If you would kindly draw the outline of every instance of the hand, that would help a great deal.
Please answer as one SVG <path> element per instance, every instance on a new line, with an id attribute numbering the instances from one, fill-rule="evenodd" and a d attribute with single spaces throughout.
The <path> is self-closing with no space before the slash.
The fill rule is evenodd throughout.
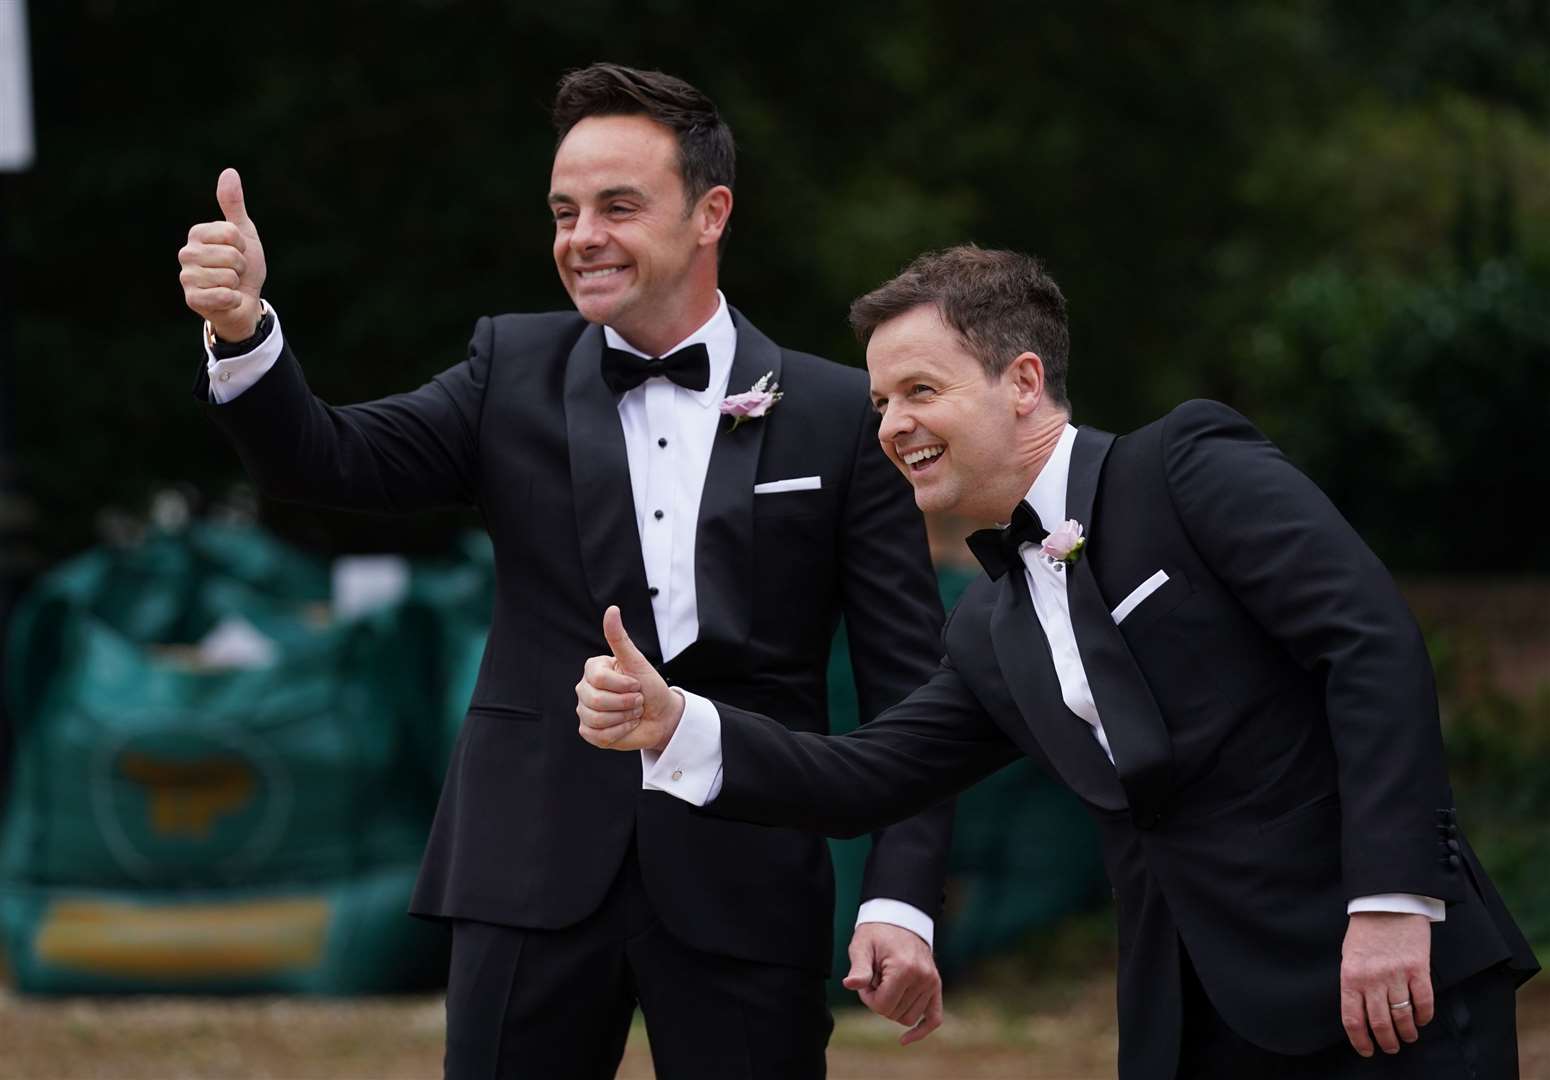
<path id="1" fill-rule="evenodd" d="M 851 970 L 842 981 L 846 988 L 858 991 L 861 1001 L 874 1012 L 908 1028 L 899 1043 L 906 1046 L 927 1037 L 943 1023 L 942 983 L 930 949 L 922 938 L 907 929 L 884 923 L 863 923 L 857 926 L 848 950 Z"/>
<path id="2" fill-rule="evenodd" d="M 672 690 L 626 634 L 617 605 L 608 607 L 604 615 L 603 630 L 613 655 L 593 657 L 586 662 L 582 679 L 576 686 L 580 737 L 595 746 L 620 750 L 664 750 L 677 728 L 685 706 L 682 696 Z"/>
<path id="3" fill-rule="evenodd" d="M 1398 1053 L 1400 1041 L 1413 1044 L 1419 1037 L 1418 1027 L 1431 1022 L 1435 1008 L 1429 965 L 1431 927 L 1425 915 L 1378 912 L 1352 913 L 1342 948 L 1341 983 L 1341 1019 L 1351 1044 L 1362 1057 L 1373 1056 L 1373 1038 L 1386 1054 Z M 1409 1002 L 1409 1007 L 1392 1010 L 1391 1003 Z"/>
<path id="4" fill-rule="evenodd" d="M 229 342 L 243 341 L 255 333 L 262 314 L 259 296 L 267 274 L 264 253 L 254 223 L 246 212 L 241 179 L 235 169 L 227 168 L 219 176 L 216 195 L 225 220 L 198 224 L 191 228 L 187 244 L 179 251 L 180 275 L 187 307 L 209 321 L 217 339 Z"/>

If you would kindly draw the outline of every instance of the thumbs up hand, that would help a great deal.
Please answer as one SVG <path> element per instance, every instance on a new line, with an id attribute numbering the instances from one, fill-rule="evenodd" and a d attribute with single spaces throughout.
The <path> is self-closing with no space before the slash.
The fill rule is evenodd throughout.
<path id="1" fill-rule="evenodd" d="M 227 168 L 219 177 L 216 194 L 224 220 L 197 224 L 190 230 L 187 244 L 179 251 L 180 277 L 187 307 L 209 321 L 218 339 L 228 342 L 242 341 L 255 332 L 262 313 L 259 297 L 267 273 L 263 249 L 255 226 L 246 209 L 241 180 L 235 169 Z"/>
<path id="2" fill-rule="evenodd" d="M 595 746 L 620 750 L 664 750 L 676 730 L 684 708 L 683 697 L 671 689 L 631 640 L 623 626 L 618 607 L 610 606 L 604 614 L 603 627 L 612 655 L 592 657 L 586 663 L 581 681 L 576 685 L 580 737 Z"/>

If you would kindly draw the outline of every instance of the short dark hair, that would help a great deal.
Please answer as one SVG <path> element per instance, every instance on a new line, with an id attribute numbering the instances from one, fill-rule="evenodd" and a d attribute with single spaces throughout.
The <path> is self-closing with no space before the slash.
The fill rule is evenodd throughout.
<path id="1" fill-rule="evenodd" d="M 1069 410 L 1066 388 L 1069 347 L 1066 301 L 1057 284 L 1033 257 L 1006 250 L 989 250 L 966 244 L 918 255 L 898 276 L 852 302 L 848 320 L 864 347 L 879 326 L 925 304 L 934 305 L 947 325 L 956 332 L 991 380 L 1002 375 L 1017 356 L 1027 351 L 1037 354 L 1044 364 L 1046 390 L 1052 402 Z"/>
<path id="2" fill-rule="evenodd" d="M 644 115 L 672 130 L 677 140 L 679 172 L 685 188 L 686 211 L 714 186 L 733 187 L 735 176 L 735 146 L 730 127 L 722 120 L 713 102 L 703 93 L 683 80 L 657 71 L 640 70 L 609 63 L 598 63 L 566 73 L 559 81 L 552 116 L 559 144 L 576 124 L 587 117 Z"/>

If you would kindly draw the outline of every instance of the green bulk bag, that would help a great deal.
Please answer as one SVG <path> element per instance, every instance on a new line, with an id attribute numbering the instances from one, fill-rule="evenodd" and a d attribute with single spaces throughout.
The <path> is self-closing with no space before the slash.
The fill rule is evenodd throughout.
<path id="1" fill-rule="evenodd" d="M 418 956 L 399 951 L 426 935 L 404 912 L 441 778 L 425 767 L 444 740 L 437 683 L 436 615 L 422 602 L 404 602 L 349 621 L 327 617 L 327 570 L 254 531 L 197 527 L 180 536 L 161 535 L 131 549 L 92 551 L 44 577 L 18 611 L 6 659 L 17 735 L 9 803 L 0 826 L 0 922 L 23 988 L 91 989 L 79 965 L 59 967 L 34 945 L 60 941 L 58 926 L 80 928 L 47 903 L 82 892 L 105 898 L 92 910 L 109 938 L 151 926 L 132 909 L 150 897 L 169 910 L 186 895 L 204 895 L 204 911 L 243 891 L 289 889 L 336 897 L 358 916 L 382 902 L 381 917 L 357 918 L 356 930 L 377 926 L 376 941 L 396 963 L 417 970 Z M 235 614 L 268 641 L 272 662 L 259 668 L 203 668 L 190 644 Z M 313 958 L 310 988 L 348 985 L 330 960 Z M 293 972 L 282 978 L 268 972 L 264 986 L 282 988 L 300 977 Z M 378 880 L 390 867 L 391 896 Z M 208 986 L 206 971 L 188 985 Z"/>

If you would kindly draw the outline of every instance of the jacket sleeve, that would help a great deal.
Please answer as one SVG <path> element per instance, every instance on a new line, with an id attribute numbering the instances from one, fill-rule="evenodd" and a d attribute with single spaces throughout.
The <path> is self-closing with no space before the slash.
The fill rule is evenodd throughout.
<path id="1" fill-rule="evenodd" d="M 925 684 L 872 721 L 839 737 L 793 731 L 769 718 L 719 703 L 724 783 L 719 794 L 703 811 L 724 818 L 805 829 L 837 837 L 852 837 L 915 816 L 1022 756 L 1020 751 L 989 717 L 946 659 Z"/>
<path id="2" fill-rule="evenodd" d="M 840 552 L 841 597 L 861 722 L 865 723 L 927 681 L 937 667 L 943 612 L 923 522 L 910 486 L 881 450 L 877 438 L 879 419 L 863 394 L 844 513 Z M 906 902 L 935 920 L 941 915 L 955 807 L 950 799 L 876 833 L 863 876 L 860 900 L 884 898 Z"/>
<path id="3" fill-rule="evenodd" d="M 405 512 L 478 502 L 478 426 L 493 345 L 493 322 L 482 317 L 475 327 L 467 359 L 413 391 L 355 405 L 331 406 L 311 393 L 288 341 L 275 365 L 248 390 L 227 404 L 204 403 L 209 416 L 234 444 L 248 474 L 262 493 L 276 499 L 337 508 L 381 512 Z"/>
<path id="4" fill-rule="evenodd" d="M 1194 401 L 1177 408 L 1163 423 L 1163 464 L 1174 506 L 1195 549 L 1262 628 L 1322 683 L 1337 765 L 1342 814 L 1342 861 L 1347 899 L 1382 893 L 1413 893 L 1451 901 L 1462 897 L 1462 885 L 1446 845 L 1451 810 L 1433 673 L 1420 631 L 1387 570 L 1318 487 L 1238 413 L 1215 402 Z"/>

